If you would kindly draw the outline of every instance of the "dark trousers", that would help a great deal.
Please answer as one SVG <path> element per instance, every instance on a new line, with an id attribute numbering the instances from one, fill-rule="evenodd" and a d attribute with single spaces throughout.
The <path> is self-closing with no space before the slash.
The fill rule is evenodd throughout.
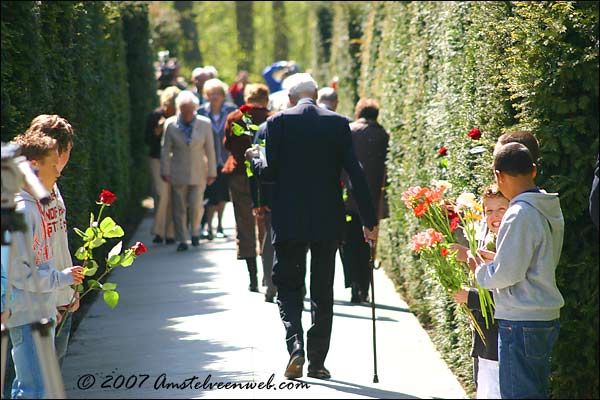
<path id="1" fill-rule="evenodd" d="M 303 308 L 303 293 L 306 270 L 306 256 L 309 248 L 311 252 L 310 280 L 311 314 L 312 325 L 307 334 L 307 352 L 309 363 L 316 366 L 322 366 L 324 362 L 329 349 L 332 325 L 333 311 L 333 288 L 335 265 L 335 255 L 338 245 L 338 241 L 301 242 L 292 241 L 274 244 L 275 256 L 273 270 L 273 283 L 277 286 L 278 292 L 277 301 L 282 321 L 286 330 L 286 342 L 289 355 L 304 348 L 304 338 L 301 320 Z"/>
<path id="2" fill-rule="evenodd" d="M 340 247 L 340 257 L 343 263 L 345 280 L 345 286 L 349 287 L 356 284 L 363 293 L 368 293 L 370 282 L 370 270 L 369 266 L 370 250 L 369 244 L 365 242 L 362 226 L 363 227 L 362 223 L 358 214 L 351 212 L 346 213 L 352 217 L 351 221 L 346 222 L 346 235 L 345 240 Z"/>

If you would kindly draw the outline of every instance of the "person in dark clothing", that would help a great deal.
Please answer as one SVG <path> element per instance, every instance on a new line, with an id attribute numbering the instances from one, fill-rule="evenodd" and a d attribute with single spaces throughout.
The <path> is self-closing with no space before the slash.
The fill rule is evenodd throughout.
<path id="1" fill-rule="evenodd" d="M 350 124 L 353 145 L 356 152 L 356 156 L 364 171 L 372 198 L 378 210 L 378 219 L 387 216 L 383 214 L 387 208 L 383 206 L 384 199 L 383 192 L 385 179 L 385 162 L 388 149 L 389 135 L 377 121 L 379 106 L 375 100 L 369 99 L 361 99 L 357 104 L 355 110 L 355 121 Z M 369 244 L 365 242 L 362 232 L 363 223 L 360 217 L 358 205 L 352 190 L 347 174 L 343 174 L 343 184 L 348 190 L 346 226 L 346 236 L 340 247 L 340 255 L 344 266 L 345 286 L 351 288 L 351 303 L 359 303 L 367 301 L 371 276 L 369 263 L 370 257 L 370 249 Z"/>
<path id="2" fill-rule="evenodd" d="M 231 199 L 233 203 L 236 225 L 237 259 L 246 261 L 250 279 L 249 291 L 258 292 L 256 251 L 257 247 L 255 217 L 252 210 L 252 202 L 249 179 L 246 172 L 245 157 L 245 150 L 252 145 L 254 137 L 246 134 L 235 135 L 234 123 L 250 132 L 243 119 L 244 114 L 248 115 L 254 124 L 258 125 L 266 120 L 272 113 L 266 109 L 269 98 L 269 92 L 267 86 L 263 84 L 251 84 L 246 87 L 245 98 L 245 104 L 240 108 L 230 113 L 227 117 L 225 124 L 224 146 L 230 153 L 221 172 L 227 175 Z"/>
<path id="3" fill-rule="evenodd" d="M 278 288 L 277 301 L 286 333 L 287 350 L 290 356 L 284 375 L 289 379 L 302 377 L 305 359 L 304 334 L 301 322 L 307 251 L 311 251 L 310 293 L 312 325 L 307 334 L 308 377 L 327 379 L 332 377 L 324 364 L 330 345 L 333 311 L 333 287 L 336 251 L 344 229 L 345 217 L 340 181 L 342 168 L 346 170 L 352 182 L 364 225 L 365 236 L 371 240 L 375 239 L 378 231 L 376 215 L 365 176 L 355 156 L 348 122 L 345 117 L 317 106 L 317 84 L 309 74 L 295 74 L 290 85 L 289 96 L 292 107 L 267 119 L 265 158 L 256 146 L 246 150 L 246 156 L 252 163 L 254 173 L 264 180 L 273 182 L 271 199 L 272 209 L 272 238 L 275 250 L 273 282 Z"/>
<path id="4" fill-rule="evenodd" d="M 175 100 L 181 90 L 175 86 L 170 86 L 163 90 L 160 97 L 160 107 L 151 112 L 147 118 L 146 129 L 146 143 L 149 147 L 149 162 L 152 175 L 154 206 L 154 223 L 152 229 L 154 236 L 153 243 L 161 243 L 166 239 L 166 244 L 172 244 L 175 242 L 174 237 L 174 228 L 173 219 L 171 215 L 170 196 L 170 184 L 162 180 L 160 176 L 161 149 L 162 145 L 164 126 L 166 119 L 174 115 L 176 111 L 175 104 Z"/>

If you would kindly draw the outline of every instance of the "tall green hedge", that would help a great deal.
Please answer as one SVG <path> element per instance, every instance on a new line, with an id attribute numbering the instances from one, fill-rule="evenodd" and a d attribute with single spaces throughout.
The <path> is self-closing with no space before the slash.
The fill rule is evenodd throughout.
<path id="1" fill-rule="evenodd" d="M 469 352 L 470 335 L 466 321 L 456 314 L 454 303 L 435 283 L 423 278 L 423 266 L 407 247 L 418 228 L 415 217 L 405 209 L 399 195 L 411 185 L 430 185 L 433 179 L 447 179 L 454 185 L 453 196 L 465 191 L 477 193 L 494 179 L 490 168 L 492 148 L 498 136 L 507 131 L 520 128 L 532 130 L 540 142 L 541 150 L 537 183 L 548 191 L 559 193 L 565 221 L 565 238 L 561 260 L 557 272 L 557 282 L 567 304 L 561 311 L 561 334 L 552 355 L 552 397 L 598 398 L 598 260 L 598 235 L 589 218 L 587 204 L 594 162 L 598 154 L 598 2 L 508 2 L 370 2 L 363 16 L 362 76 L 356 82 L 360 95 L 376 98 L 381 104 L 381 121 L 391 132 L 391 145 L 388 166 L 390 177 L 390 218 L 385 222 L 381 250 L 387 268 L 413 310 L 430 330 L 434 341 L 449 364 L 469 389 L 473 391 Z M 347 31 L 348 8 L 338 7 L 333 32 Z M 466 136 L 472 127 L 478 127 L 484 135 L 478 142 Z M 442 145 L 448 148 L 447 167 L 443 166 L 437 151 Z M 349 60 L 349 48 L 345 42 L 337 48 L 346 54 L 337 58 Z M 473 154 L 468 150 L 481 145 L 485 152 Z"/>
<path id="2" fill-rule="evenodd" d="M 60 188 L 67 206 L 69 227 L 83 227 L 87 225 L 90 211 L 96 211 L 95 203 L 101 190 L 108 189 L 117 194 L 118 200 L 110 212 L 122 225 L 127 226 L 137 222 L 142 214 L 141 200 L 147 193 L 147 164 L 145 160 L 146 148 L 143 138 L 145 118 L 151 110 L 155 95 L 155 87 L 148 41 L 147 5 L 137 2 L 29 2 L 2 1 L 1 6 L 1 58 L 2 62 L 1 83 L 2 109 L 1 135 L 4 142 L 25 131 L 33 117 L 39 114 L 59 114 L 70 121 L 75 131 L 75 145 L 71 154 L 70 162 L 59 181 Z M 81 241 L 69 231 L 72 250 L 76 249 Z"/>

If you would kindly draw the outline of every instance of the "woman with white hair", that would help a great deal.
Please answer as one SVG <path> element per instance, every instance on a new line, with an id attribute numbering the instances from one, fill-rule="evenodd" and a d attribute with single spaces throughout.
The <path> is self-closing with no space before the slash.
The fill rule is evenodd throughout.
<path id="1" fill-rule="evenodd" d="M 187 228 L 188 206 L 191 225 L 191 242 L 194 247 L 199 245 L 200 222 L 203 214 L 203 196 L 206 186 L 212 184 L 216 177 L 216 161 L 213 138 L 210 120 L 196 114 L 199 103 L 198 98 L 190 91 L 181 91 L 176 100 L 177 114 L 169 118 L 165 123 L 164 139 L 161 156 L 161 177 L 171 184 L 171 198 L 172 210 L 176 239 L 180 242 L 177 251 L 184 251 L 188 249 L 187 242 L 188 235 Z"/>
<path id="2" fill-rule="evenodd" d="M 204 94 L 208 101 L 201 106 L 198 110 L 198 114 L 207 117 L 210 121 L 212 125 L 214 143 L 217 167 L 217 177 L 215 183 L 206 190 L 205 196 L 208 200 L 205 221 L 207 225 L 207 230 L 203 233 L 203 237 L 211 240 L 213 239 L 212 226 L 212 222 L 215 212 L 218 213 L 217 238 L 225 238 L 222 225 L 222 221 L 223 213 L 226 202 L 230 201 L 229 192 L 229 188 L 227 178 L 221 171 L 227 160 L 230 153 L 223 145 L 226 119 L 229 113 L 237 109 L 236 105 L 226 101 L 228 86 L 217 78 L 207 80 L 203 86 Z"/>

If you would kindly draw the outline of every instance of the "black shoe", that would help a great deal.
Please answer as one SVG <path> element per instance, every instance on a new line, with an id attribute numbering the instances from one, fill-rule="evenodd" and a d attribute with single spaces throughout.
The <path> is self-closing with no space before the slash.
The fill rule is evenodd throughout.
<path id="1" fill-rule="evenodd" d="M 167 238 L 165 242 L 165 244 L 170 245 L 170 244 L 174 244 L 175 243 L 175 239 L 169 238 Z"/>
<path id="2" fill-rule="evenodd" d="M 299 378 L 303 376 L 303 371 L 302 371 L 305 360 L 303 353 L 299 351 L 292 354 L 289 361 L 285 371 L 284 376 L 289 379 L 295 379 Z"/>
<path id="3" fill-rule="evenodd" d="M 205 230 L 201 233 L 201 239 L 208 239 L 209 235 L 209 232 Z"/>
<path id="4" fill-rule="evenodd" d="M 162 237 L 160 235 L 156 235 L 153 240 L 152 242 L 158 244 L 162 243 L 163 241 Z"/>
<path id="5" fill-rule="evenodd" d="M 258 286 L 250 284 L 252 285 L 249 285 L 249 291 L 254 292 L 259 292 Z"/>
<path id="6" fill-rule="evenodd" d="M 208 231 L 207 233 L 207 237 L 206 238 L 210 241 L 212 241 L 214 237 L 212 231 Z"/>
<path id="7" fill-rule="evenodd" d="M 318 367 L 314 367 L 309 365 L 308 370 L 308 376 L 313 378 L 320 379 L 330 379 L 331 375 L 329 371 L 323 366 Z"/>
<path id="8" fill-rule="evenodd" d="M 191 241 L 192 246 L 199 246 L 199 237 L 195 236 L 192 236 Z"/>
<path id="9" fill-rule="evenodd" d="M 178 252 L 183 251 L 187 251 L 188 249 L 188 245 L 185 243 L 180 243 L 177 248 L 177 250 Z"/>
<path id="10" fill-rule="evenodd" d="M 362 297 L 358 285 L 354 284 L 352 284 L 351 294 L 351 298 L 350 302 L 354 304 L 360 304 L 362 301 Z"/>
<path id="11" fill-rule="evenodd" d="M 270 295 L 265 295 L 265 302 L 274 303 L 274 296 Z"/>

